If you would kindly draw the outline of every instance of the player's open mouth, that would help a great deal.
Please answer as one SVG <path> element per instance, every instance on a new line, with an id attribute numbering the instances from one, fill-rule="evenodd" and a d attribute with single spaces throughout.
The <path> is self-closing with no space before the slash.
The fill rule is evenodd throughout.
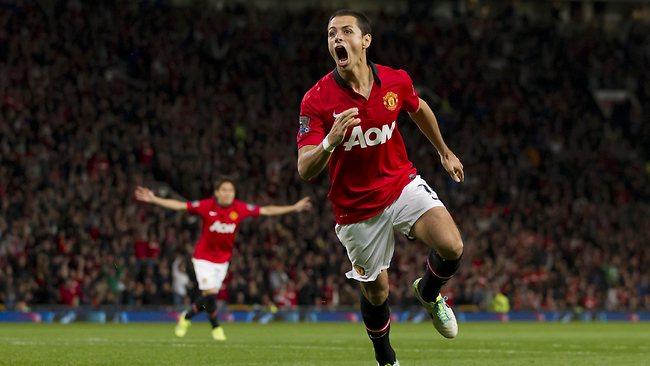
<path id="1" fill-rule="evenodd" d="M 335 52 L 337 64 L 339 66 L 346 66 L 348 63 L 348 53 L 344 46 L 336 46 L 334 50 Z"/>

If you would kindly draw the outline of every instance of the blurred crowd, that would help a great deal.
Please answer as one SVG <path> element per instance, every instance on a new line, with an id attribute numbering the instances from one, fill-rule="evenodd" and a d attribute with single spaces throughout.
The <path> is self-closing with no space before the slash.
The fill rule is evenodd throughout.
<path id="1" fill-rule="evenodd" d="M 307 89 L 334 66 L 326 49 L 325 27 L 329 11 L 260 11 L 246 7 L 173 7 L 147 2 L 130 3 L 59 1 L 41 8 L 36 1 L 0 5 L 0 307 L 21 310 L 44 303 L 72 306 L 187 304 L 195 289 L 189 257 L 200 230 L 198 219 L 134 201 L 135 185 L 147 185 L 163 196 L 190 199 L 209 197 L 213 181 L 223 175 L 235 175 L 239 199 L 256 204 L 289 204 L 308 194 L 316 203 L 311 213 L 250 220 L 242 227 L 221 298 L 231 304 L 259 304 L 279 307 L 356 305 L 360 296 L 356 284 L 343 276 L 350 266 L 344 248 L 337 240 L 324 176 L 309 184 L 297 177 L 295 140 L 300 99 Z M 471 15 L 446 20 L 430 15 L 371 13 L 374 37 L 368 58 L 378 63 L 407 70 L 438 116 L 446 140 L 465 165 L 466 183 L 456 184 L 442 170 L 435 150 L 405 115 L 399 122 L 413 162 L 450 209 L 464 237 L 465 249 L 461 270 L 444 291 L 454 305 L 486 310 L 497 295 L 509 298 L 511 310 L 569 310 L 573 309 L 650 310 L 650 232 L 650 166 L 648 162 L 650 98 L 650 28 L 631 21 L 612 34 L 597 25 L 562 23 L 552 14 L 529 20 L 511 9 L 485 18 Z M 409 284 L 424 272 L 425 246 L 399 238 L 391 269 L 391 304 L 398 306 L 415 306 Z M 601 113 L 589 90 L 598 87 L 628 89 L 631 100 L 615 107 L 611 119 Z"/>

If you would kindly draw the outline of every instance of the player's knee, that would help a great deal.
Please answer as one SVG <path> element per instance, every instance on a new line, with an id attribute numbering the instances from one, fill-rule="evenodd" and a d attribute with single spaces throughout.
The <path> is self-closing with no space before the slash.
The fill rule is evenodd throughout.
<path id="1" fill-rule="evenodd" d="M 460 258 L 463 252 L 463 243 L 461 237 L 455 238 L 450 238 L 444 242 L 442 246 L 437 250 L 441 257 L 448 260 L 454 260 Z"/>
<path id="2" fill-rule="evenodd" d="M 219 290 L 215 288 L 214 289 L 202 290 L 202 296 L 215 296 L 218 294 Z"/>

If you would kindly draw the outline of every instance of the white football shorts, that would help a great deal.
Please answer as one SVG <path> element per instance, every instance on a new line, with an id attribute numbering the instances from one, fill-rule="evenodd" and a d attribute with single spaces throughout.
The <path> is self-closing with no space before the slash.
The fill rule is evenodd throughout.
<path id="1" fill-rule="evenodd" d="M 201 290 L 220 289 L 226 276 L 229 265 L 229 262 L 221 263 L 215 263 L 205 260 L 192 258 L 192 261 L 199 289 Z"/>
<path id="2" fill-rule="evenodd" d="M 345 225 L 336 225 L 335 230 L 339 239 L 346 249 L 349 258 L 352 264 L 352 269 L 346 273 L 346 277 L 365 282 L 374 281 L 382 270 L 389 268 L 394 251 L 395 241 L 394 229 L 408 236 L 412 227 L 415 223 L 425 212 L 434 207 L 445 207 L 434 190 L 429 187 L 425 180 L 418 175 L 414 180 L 404 187 L 398 199 L 385 209 L 381 214 L 361 222 Z"/>

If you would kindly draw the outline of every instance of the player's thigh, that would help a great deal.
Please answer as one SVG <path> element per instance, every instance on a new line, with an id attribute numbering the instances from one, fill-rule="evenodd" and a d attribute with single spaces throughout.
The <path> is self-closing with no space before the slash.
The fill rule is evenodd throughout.
<path id="1" fill-rule="evenodd" d="M 217 291 L 220 289 L 227 274 L 227 273 L 229 266 L 229 262 L 224 262 L 226 263 L 220 263 L 216 264 L 214 272 L 215 273 L 216 287 Z"/>
<path id="2" fill-rule="evenodd" d="M 227 273 L 228 263 L 215 263 L 205 260 L 192 258 L 192 261 L 199 289 L 205 294 L 216 294 L 219 290 Z"/>
<path id="3" fill-rule="evenodd" d="M 408 236 L 412 236 L 413 227 L 418 220 L 433 207 L 444 207 L 444 205 L 436 193 L 427 183 L 423 178 L 417 175 L 408 185 L 404 187 L 400 196 L 387 210 L 391 216 L 395 230 Z"/>
<path id="4" fill-rule="evenodd" d="M 460 233 L 453 219 L 445 207 L 433 207 L 426 212 L 416 221 L 411 230 L 411 235 L 424 243 L 431 248 L 437 251 L 443 258 L 450 259 L 457 259 L 462 253 L 463 249 L 463 245 Z"/>
<path id="5" fill-rule="evenodd" d="M 360 282 L 360 287 L 363 294 L 369 302 L 375 305 L 381 305 L 385 301 L 388 296 L 389 292 L 389 287 L 388 270 L 382 270 L 374 281 L 368 282 Z"/>
<path id="6" fill-rule="evenodd" d="M 349 258 L 352 265 L 352 269 L 346 273 L 346 277 L 362 282 L 373 282 L 380 274 L 382 270 L 388 269 L 394 252 L 395 240 L 390 218 L 387 214 L 383 213 L 370 219 L 357 223 L 346 225 L 336 225 L 336 232 L 337 236 L 346 249 Z"/>

